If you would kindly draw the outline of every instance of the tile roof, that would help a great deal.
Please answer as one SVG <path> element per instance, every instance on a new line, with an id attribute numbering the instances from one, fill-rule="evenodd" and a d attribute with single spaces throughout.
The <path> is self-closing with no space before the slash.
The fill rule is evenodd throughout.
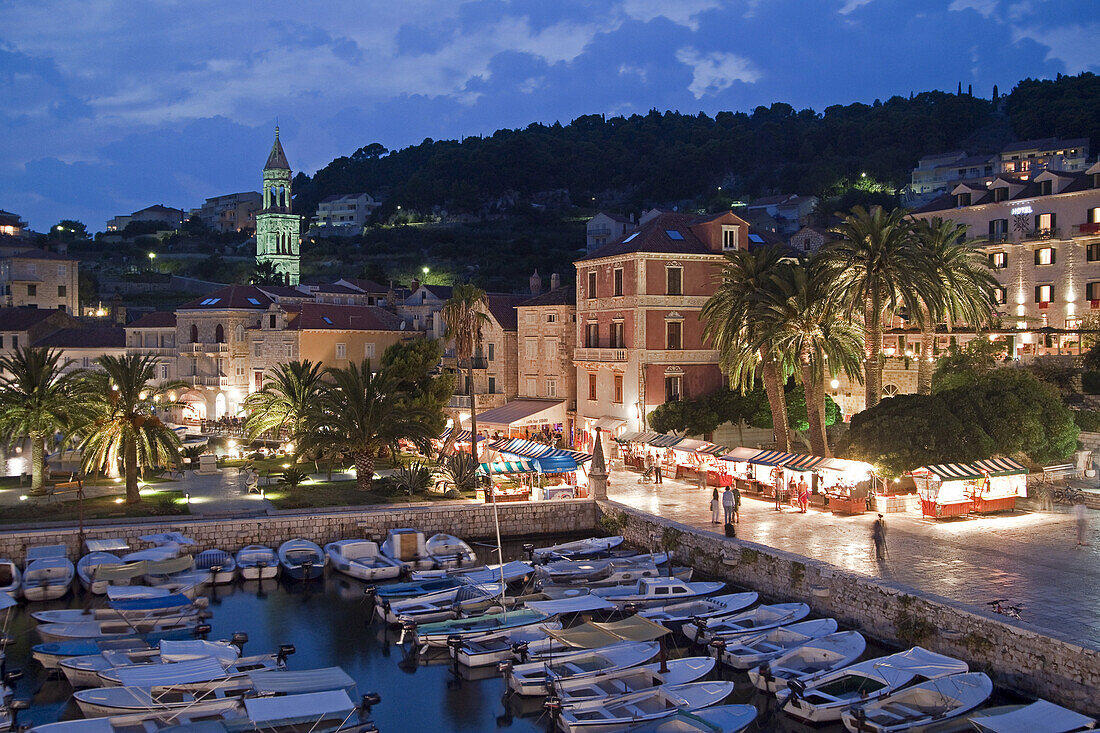
<path id="1" fill-rule="evenodd" d="M 1033 180 L 1025 183 L 1017 193 L 1000 202 L 994 202 L 993 189 L 999 186 L 986 187 L 984 183 L 976 184 L 971 181 L 959 181 L 955 185 L 964 185 L 981 190 L 981 194 L 973 197 L 970 206 L 974 206 L 1040 197 L 1040 185 Z M 1048 194 L 1042 198 L 1091 189 L 1091 182 L 1088 175 L 1081 173 L 1068 173 L 1059 171 L 1054 174 L 1062 178 L 1073 178 L 1071 182 L 1062 188 L 1058 194 Z M 914 214 L 927 213 L 959 208 L 955 204 L 955 196 L 950 193 L 946 193 L 934 199 L 922 207 L 915 209 Z M 1021 185 L 1019 181 L 1009 180 L 1012 185 Z"/>
<path id="2" fill-rule="evenodd" d="M 364 278 L 341 278 L 341 281 L 345 282 L 367 293 L 374 294 L 385 294 L 389 292 L 390 287 L 372 280 Z"/>
<path id="3" fill-rule="evenodd" d="M 127 325 L 128 328 L 174 328 L 176 325 L 176 316 L 174 312 L 160 311 L 152 311 L 143 315 L 139 318 Z"/>
<path id="4" fill-rule="evenodd" d="M 563 286 L 546 292 L 522 302 L 520 305 L 525 307 L 530 306 L 576 305 L 576 289 L 573 287 L 567 287 Z"/>
<path id="5" fill-rule="evenodd" d="M 183 310 L 208 309 L 213 310 L 236 309 L 265 310 L 273 303 L 272 299 L 256 286 L 230 285 L 188 302 L 178 307 L 176 311 Z"/>
<path id="6" fill-rule="evenodd" d="M 515 308 L 530 298 L 526 295 L 490 293 L 486 295 L 489 312 L 503 330 L 510 331 L 518 330 L 518 316 Z"/>
<path id="7" fill-rule="evenodd" d="M 119 326 L 109 327 L 80 327 L 64 328 L 46 335 L 35 342 L 36 347 L 64 348 L 125 348 L 126 340 L 125 329 Z"/>
<path id="8" fill-rule="evenodd" d="M 378 306 L 335 305 L 321 303 L 307 302 L 285 308 L 289 315 L 287 327 L 292 330 L 358 330 L 381 331 L 401 331 L 404 319 Z"/>
<path id="9" fill-rule="evenodd" d="M 609 243 L 576 260 L 583 261 L 638 252 L 647 252 L 669 254 L 715 254 L 689 230 L 692 224 L 708 221 L 723 214 L 698 217 L 690 214 L 678 213 L 661 213 L 640 228 L 613 242 Z M 681 239 L 675 239 L 669 236 L 668 231 L 679 232 Z"/>
<path id="10" fill-rule="evenodd" d="M 256 287 L 268 295 L 274 298 L 288 298 L 311 299 L 313 298 L 312 294 L 295 287 L 278 285 L 257 285 Z"/>
<path id="11" fill-rule="evenodd" d="M 291 170 L 280 142 L 278 128 L 276 127 L 274 143 L 265 166 L 265 170 L 272 169 L 278 169 Z"/>
<path id="12" fill-rule="evenodd" d="M 52 252 L 39 248 L 29 248 L 15 252 L 10 252 L 0 255 L 0 257 L 9 258 L 48 260 L 68 261 L 77 262 L 77 258 Z"/>
<path id="13" fill-rule="evenodd" d="M 451 286 L 434 285 L 421 285 L 438 298 L 442 300 L 448 300 L 452 297 L 453 289 Z"/>
<path id="14" fill-rule="evenodd" d="M 0 309 L 0 331 L 24 331 L 46 320 L 61 311 L 45 309 L 5 307 Z"/>
<path id="15" fill-rule="evenodd" d="M 362 294 L 356 289 L 334 283 L 315 285 L 315 292 L 327 294 L 353 294 Z"/>

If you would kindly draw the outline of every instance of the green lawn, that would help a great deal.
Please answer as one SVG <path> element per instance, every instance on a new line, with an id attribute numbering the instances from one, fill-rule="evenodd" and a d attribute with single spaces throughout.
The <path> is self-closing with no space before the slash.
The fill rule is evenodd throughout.
<path id="1" fill-rule="evenodd" d="M 120 494 L 84 499 L 84 520 L 98 519 L 178 515 L 189 515 L 190 511 L 184 500 L 183 492 L 172 490 L 144 490 L 140 504 L 129 505 L 124 503 L 125 492 L 121 489 Z M 32 498 L 15 505 L 5 506 L 0 512 L 0 524 L 9 524 L 54 521 L 78 521 L 81 502 L 75 499 L 57 500 L 50 501 L 43 498 Z"/>
<path id="2" fill-rule="evenodd" d="M 359 490 L 355 481 L 344 480 L 328 482 L 322 481 L 305 484 L 293 489 L 275 488 L 266 491 L 266 496 L 277 509 L 317 508 L 343 506 L 354 506 L 374 504 L 397 504 L 444 500 L 442 495 L 434 492 L 419 492 L 411 496 L 401 493 L 393 493 L 387 490 L 383 483 L 376 481 L 377 490 L 364 492 Z"/>

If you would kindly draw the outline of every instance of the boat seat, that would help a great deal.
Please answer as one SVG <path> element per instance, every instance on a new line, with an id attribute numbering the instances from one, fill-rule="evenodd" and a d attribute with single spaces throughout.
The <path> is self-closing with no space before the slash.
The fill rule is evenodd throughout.
<path id="1" fill-rule="evenodd" d="M 916 718 L 923 717 L 926 713 L 916 709 L 911 708 L 901 703 L 893 702 L 882 706 L 881 709 L 899 717 L 904 719 L 909 718 Z"/>

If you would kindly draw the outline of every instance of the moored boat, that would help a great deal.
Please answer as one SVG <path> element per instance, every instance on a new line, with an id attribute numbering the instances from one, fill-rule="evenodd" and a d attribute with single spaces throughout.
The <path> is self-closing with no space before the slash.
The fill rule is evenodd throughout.
<path id="1" fill-rule="evenodd" d="M 170 631 L 193 632 L 198 624 L 198 614 L 188 616 L 158 617 L 139 619 L 131 619 L 92 621 L 58 624 L 41 624 L 36 629 L 43 641 L 94 640 L 131 637 L 146 634 L 157 634 Z"/>
<path id="2" fill-rule="evenodd" d="M 217 585 L 232 583 L 236 577 L 237 565 L 234 556 L 224 550 L 216 549 L 208 549 L 195 556 L 194 563 L 194 570 L 210 574 L 210 583 Z"/>
<path id="3" fill-rule="evenodd" d="M 553 658 L 515 665 L 506 673 L 507 687 L 520 695 L 544 695 L 557 682 L 592 676 L 644 664 L 656 656 L 660 649 L 660 644 L 656 642 L 622 642 L 596 649 L 587 649 L 563 653 Z"/>
<path id="4" fill-rule="evenodd" d="M 0 558 L 0 592 L 6 592 L 14 598 L 18 598 L 21 591 L 22 579 L 22 572 L 15 562 L 6 558 Z"/>
<path id="5" fill-rule="evenodd" d="M 499 603 L 503 587 L 498 583 L 480 585 L 468 584 L 419 597 L 395 600 L 386 603 L 379 609 L 387 623 L 395 624 L 410 619 L 419 623 L 427 623 L 457 618 L 461 613 L 484 609 L 495 602 Z"/>
<path id="6" fill-rule="evenodd" d="M 864 653 L 866 646 L 865 638 L 857 631 L 845 631 L 831 634 L 796 646 L 762 665 L 749 670 L 749 678 L 758 689 L 773 693 L 787 688 L 792 681 L 802 680 L 851 665 Z"/>
<path id="7" fill-rule="evenodd" d="M 741 592 L 679 602 L 640 611 L 639 615 L 660 623 L 673 631 L 679 631 L 684 624 L 695 619 L 734 614 L 751 606 L 757 602 L 759 595 L 755 592 Z"/>
<path id="8" fill-rule="evenodd" d="M 68 592 L 75 575 L 75 567 L 67 557 L 67 549 L 63 544 L 28 548 L 27 553 L 27 563 L 24 569 L 22 580 L 23 597 L 29 601 L 54 600 L 63 596 Z"/>
<path id="9" fill-rule="evenodd" d="M 655 578 L 643 578 L 633 585 L 596 588 L 591 593 L 614 604 L 621 609 L 628 605 L 643 608 L 678 601 L 699 598 L 716 593 L 726 586 L 723 582 L 712 581 L 685 582 L 677 578 L 657 577 Z"/>
<path id="10" fill-rule="evenodd" d="M 278 556 L 274 550 L 264 545 L 253 544 L 241 548 L 236 554 L 235 559 L 242 578 L 246 580 L 258 580 L 274 578 L 278 575 L 280 567 Z"/>
<path id="11" fill-rule="evenodd" d="M 384 580 L 397 578 L 403 569 L 401 565 L 380 553 L 377 543 L 367 540 L 348 539 L 328 543 L 323 547 L 333 570 L 361 580 Z"/>
<path id="12" fill-rule="evenodd" d="M 450 656 L 461 664 L 472 667 L 492 664 L 513 659 L 517 652 L 531 642 L 547 638 L 547 630 L 561 630 L 561 622 L 553 621 L 535 626 L 526 626 L 468 639 L 457 638 L 454 643 L 448 645 Z"/>
<path id="13" fill-rule="evenodd" d="M 550 692 L 563 705 L 569 706 L 585 700 L 623 695 L 665 685 L 678 685 L 696 681 L 710 673 L 717 663 L 711 657 L 687 657 L 667 661 L 662 672 L 662 663 L 653 663 L 614 671 L 590 677 L 556 681 Z"/>
<path id="14" fill-rule="evenodd" d="M 196 640 L 183 641 L 163 641 L 157 646 L 146 645 L 129 649 L 105 650 L 99 653 L 71 657 L 60 660 L 58 667 L 73 688 L 104 686 L 98 673 L 122 667 L 141 664 L 155 664 L 184 661 L 206 657 L 213 657 L 227 664 L 239 658 L 239 649 L 226 642 L 215 642 Z"/>
<path id="15" fill-rule="evenodd" d="M 980 711 L 967 717 L 973 729 L 981 733 L 1028 733 L 1041 730 L 1059 733 L 1077 733 L 1081 731 L 1093 730 L 1097 724 L 1097 720 L 1045 700 L 1041 699 L 1028 705 L 1006 706 L 997 709 Z"/>
<path id="16" fill-rule="evenodd" d="M 97 578 L 98 571 L 103 568 L 121 566 L 122 562 L 118 556 L 112 553 L 103 551 L 95 551 L 87 554 L 80 558 L 76 564 L 76 571 L 79 582 L 83 588 L 97 595 L 104 594 L 110 581 L 103 579 Z"/>
<path id="17" fill-rule="evenodd" d="M 319 546 L 308 540 L 298 538 L 282 543 L 278 549 L 278 555 L 283 574 L 287 577 L 294 580 L 309 580 L 316 579 L 321 577 L 328 559 Z"/>
<path id="18" fill-rule="evenodd" d="M 932 725 L 941 726 L 946 721 L 956 719 L 980 705 L 992 694 L 992 681 L 983 672 L 967 672 L 929 680 L 903 689 L 871 703 L 856 705 L 843 712 L 841 718 L 846 728 L 854 733 L 925 733 Z"/>
<path id="19" fill-rule="evenodd" d="M 389 530 L 380 548 L 381 553 L 392 560 L 399 563 L 408 571 L 432 569 L 436 567 L 436 562 L 430 556 L 427 549 L 424 533 L 412 528 L 398 528 Z"/>
<path id="20" fill-rule="evenodd" d="M 457 568 L 475 565 L 477 561 L 477 556 L 471 547 L 464 541 L 455 536 L 443 533 L 437 533 L 426 540 L 425 547 L 428 554 L 437 566 L 443 568 Z"/>
<path id="21" fill-rule="evenodd" d="M 678 711 L 671 716 L 633 726 L 626 729 L 629 733 L 740 733 L 748 728 L 757 716 L 757 710 L 753 705 L 733 704 L 731 705 L 719 705 L 692 711 Z"/>
<path id="22" fill-rule="evenodd" d="M 494 613 L 415 626 L 408 629 L 402 628 L 401 641 L 403 642 L 407 634 L 414 635 L 418 646 L 422 648 L 431 646 L 440 647 L 446 646 L 449 639 L 471 638 L 477 636 L 521 627 L 539 625 L 551 619 L 548 615 L 529 609 L 521 609 L 513 611 Z"/>
<path id="23" fill-rule="evenodd" d="M 556 583 L 581 582 L 603 579 L 609 573 L 613 562 L 617 567 L 642 566 L 654 565 L 660 567 L 669 561 L 669 553 L 652 553 L 624 557 L 575 560 L 554 560 L 535 567 L 538 578 L 543 581 Z"/>
<path id="24" fill-rule="evenodd" d="M 135 651 L 145 649 L 151 649 L 162 640 L 185 640 L 195 638 L 195 628 L 185 628 L 164 632 L 109 639 L 87 639 L 47 642 L 32 646 L 32 657 L 48 670 L 57 669 L 61 661 L 67 658 L 81 656 L 96 655 L 106 651 Z"/>
<path id="25" fill-rule="evenodd" d="M 679 685 L 662 686 L 614 697 L 590 700 L 563 708 L 558 721 L 560 729 L 566 733 L 575 733 L 595 731 L 620 731 L 636 724 L 668 717 L 680 711 L 688 712 L 718 704 L 731 694 L 734 688 L 734 682 L 722 681 L 718 682 L 696 682 Z"/>
<path id="26" fill-rule="evenodd" d="M 601 554 L 607 553 L 622 544 L 625 539 L 621 536 L 613 536 L 609 537 L 593 537 L 532 549 L 532 556 L 537 561 L 545 561 L 555 559 L 578 559 L 594 557 Z"/>
<path id="27" fill-rule="evenodd" d="M 201 691 L 212 684 L 221 684 L 225 681 L 242 678 L 259 670 L 278 671 L 285 668 L 285 657 L 280 653 L 227 659 L 209 656 L 177 661 L 161 661 L 135 664 L 103 670 L 98 673 L 98 686 L 105 687 L 130 686 L 159 688 L 170 687 L 176 690 Z"/>
<path id="28" fill-rule="evenodd" d="M 139 619 L 154 617 L 175 617 L 195 614 L 208 605 L 208 601 L 205 597 L 196 602 L 181 594 L 176 594 L 156 598 L 112 601 L 107 608 L 66 609 L 35 611 L 30 615 L 41 624 L 54 624 L 77 623 L 88 621 L 122 620 L 130 618 Z"/>
<path id="29" fill-rule="evenodd" d="M 837 628 L 837 622 L 832 618 L 808 620 L 754 634 L 742 635 L 730 638 L 720 652 L 720 659 L 726 665 L 739 670 L 747 670 L 765 663 L 793 648 L 835 632 Z"/>
<path id="30" fill-rule="evenodd" d="M 694 622 L 683 625 L 681 631 L 691 641 L 697 643 L 708 643 L 716 637 L 727 637 L 779 627 L 799 621 L 810 613 L 809 605 L 802 603 L 765 604 L 730 616 L 720 616 L 704 619 L 700 619 L 701 623 Z"/>

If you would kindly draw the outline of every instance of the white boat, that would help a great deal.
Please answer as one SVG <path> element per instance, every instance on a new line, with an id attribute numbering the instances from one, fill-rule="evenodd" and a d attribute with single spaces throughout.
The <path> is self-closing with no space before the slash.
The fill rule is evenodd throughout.
<path id="1" fill-rule="evenodd" d="M 237 552 L 235 559 L 243 580 L 258 580 L 274 578 L 278 575 L 280 567 L 278 557 L 275 551 L 269 547 L 262 545 L 247 545 Z"/>
<path id="2" fill-rule="evenodd" d="M 220 684 L 225 681 L 242 678 L 256 671 L 278 671 L 285 668 L 285 657 L 277 654 L 265 654 L 226 660 L 219 657 L 204 657 L 179 661 L 163 661 L 155 663 L 141 663 L 103 670 L 98 673 L 100 687 L 128 686 L 161 688 L 170 687 L 175 690 L 200 691 L 215 683 Z"/>
<path id="3" fill-rule="evenodd" d="M 531 642 L 548 638 L 546 630 L 561 630 L 561 622 L 553 621 L 535 626 L 517 628 L 467 639 L 456 639 L 454 644 L 448 646 L 451 657 L 461 664 L 473 667 L 487 665 L 513 659 L 519 650 Z"/>
<path id="4" fill-rule="evenodd" d="M 443 568 L 457 568 L 475 565 L 479 561 L 473 549 L 464 541 L 452 535 L 441 533 L 437 533 L 426 540 L 425 545 L 428 554 L 437 566 Z"/>
<path id="5" fill-rule="evenodd" d="M 641 554 L 627 557 L 575 560 L 554 560 L 535 567 L 538 579 L 548 582 L 559 583 L 592 581 L 604 578 L 610 571 L 612 563 L 619 567 L 656 565 L 660 567 L 669 561 L 668 553 L 655 553 L 651 554 Z"/>
<path id="6" fill-rule="evenodd" d="M 730 616 L 719 616 L 699 620 L 703 623 L 690 623 L 683 626 L 681 631 L 692 642 L 706 644 L 716 637 L 730 637 L 735 635 L 766 630 L 794 623 L 806 617 L 810 613 L 809 605 L 802 603 L 784 603 L 780 604 L 761 605 L 749 610 Z"/>
<path id="7" fill-rule="evenodd" d="M 380 549 L 383 555 L 399 563 L 409 571 L 431 569 L 436 567 L 436 563 L 429 555 L 424 534 L 417 530 L 409 528 L 390 529 Z"/>
<path id="8" fill-rule="evenodd" d="M 216 549 L 207 549 L 194 557 L 194 570 L 209 574 L 211 583 L 216 585 L 232 583 L 236 578 L 237 566 L 234 556 L 224 550 Z"/>
<path id="9" fill-rule="evenodd" d="M 262 671 L 250 673 L 246 678 L 229 680 L 200 692 L 150 687 L 111 687 L 75 691 L 72 696 L 85 717 L 118 716 L 114 722 L 138 723 L 146 720 L 165 719 L 173 717 L 182 711 L 212 713 L 233 710 L 243 697 L 265 697 L 339 690 L 355 695 L 355 682 L 339 667 L 298 671 Z"/>
<path id="10" fill-rule="evenodd" d="M 668 604 L 658 607 L 640 611 L 639 615 L 657 622 L 674 631 L 678 631 L 686 622 L 696 619 L 704 619 L 722 615 L 730 615 L 746 609 L 758 601 L 758 592 L 741 592 Z"/>
<path id="11" fill-rule="evenodd" d="M 122 667 L 143 664 L 157 664 L 186 661 L 210 656 L 227 664 L 239 658 L 239 649 L 227 642 L 216 642 L 197 640 L 163 641 L 156 647 L 145 645 L 136 648 L 120 650 L 105 650 L 99 653 L 72 657 L 60 660 L 58 667 L 73 688 L 104 686 L 98 673 Z"/>
<path id="12" fill-rule="evenodd" d="M 969 717 L 970 726 L 980 733 L 1032 733 L 1037 730 L 1046 733 L 1075 733 L 1094 729 L 1098 723 L 1096 719 L 1080 714 L 1045 700 L 1041 699 L 1028 705 L 1012 706 L 997 710 L 981 711 Z"/>
<path id="13" fill-rule="evenodd" d="M 614 671 L 590 677 L 556 681 L 550 694 L 558 699 L 563 706 L 570 706 L 585 700 L 618 696 L 665 685 L 678 685 L 696 681 L 710 673 L 717 663 L 711 657 L 688 657 L 668 661 L 663 672 L 659 662 Z"/>
<path id="14" fill-rule="evenodd" d="M 157 586 L 127 585 L 111 585 L 107 587 L 106 595 L 109 601 L 130 600 L 141 600 L 164 597 L 174 595 L 183 595 L 193 600 L 197 599 L 201 587 L 192 583 L 180 582 L 175 582 Z"/>
<path id="15" fill-rule="evenodd" d="M 765 663 L 793 648 L 836 632 L 837 624 L 835 619 L 827 618 L 804 621 L 754 634 L 731 637 L 721 651 L 720 658 L 724 664 L 738 670 L 747 670 Z"/>
<path id="16" fill-rule="evenodd" d="M 407 630 L 414 635 L 418 646 L 422 649 L 429 647 L 446 647 L 449 641 L 456 639 L 473 638 L 507 630 L 544 624 L 551 619 L 545 614 L 529 609 L 520 609 L 506 612 L 487 614 L 426 624 Z M 403 643 L 407 631 L 403 626 L 400 643 Z"/>
<path id="17" fill-rule="evenodd" d="M 383 580 L 397 578 L 401 573 L 402 565 L 381 554 L 376 541 L 349 539 L 332 542 L 325 545 L 324 550 L 333 569 L 342 573 L 361 580 Z"/>
<path id="18" fill-rule="evenodd" d="M 550 632 L 549 638 L 528 643 L 525 649 L 521 650 L 530 659 L 556 659 L 563 650 L 596 649 L 619 644 L 623 642 L 654 641 L 669 635 L 669 630 L 657 623 L 638 615 L 632 615 L 617 621 L 607 622 L 588 621 L 571 627 L 563 631 Z"/>
<path id="19" fill-rule="evenodd" d="M 773 693 L 787 688 L 792 680 L 802 680 L 851 665 L 862 655 L 866 648 L 866 641 L 860 633 L 855 631 L 845 631 L 831 634 L 796 646 L 764 664 L 749 670 L 749 678 L 758 689 Z"/>
<path id="20" fill-rule="evenodd" d="M 992 682 L 986 674 L 979 672 L 956 674 L 930 680 L 908 687 L 871 703 L 856 705 L 843 712 L 841 718 L 846 728 L 854 733 L 924 733 L 933 725 L 939 726 L 947 720 L 956 719 L 980 705 L 992 694 Z"/>
<path id="21" fill-rule="evenodd" d="M 614 603 L 620 610 L 629 605 L 641 608 L 677 601 L 698 598 L 716 593 L 726 586 L 723 582 L 712 582 L 708 581 L 686 582 L 676 578 L 659 577 L 655 578 L 642 578 L 635 585 L 593 589 L 592 594 Z"/>
<path id="22" fill-rule="evenodd" d="M 202 598 L 196 602 L 181 594 L 174 594 L 154 598 L 112 601 L 107 608 L 64 609 L 35 611 L 30 615 L 38 622 L 44 624 L 58 624 L 113 620 L 138 619 L 153 617 L 185 616 L 197 613 L 208 606 L 208 599 Z"/>
<path id="23" fill-rule="evenodd" d="M 464 578 L 477 582 L 499 582 L 503 571 L 504 583 L 510 584 L 526 580 L 535 570 L 535 566 L 521 561 L 511 561 L 504 563 L 503 570 L 499 564 L 458 568 L 422 570 L 410 572 L 410 581 L 422 581 L 446 579 Z"/>
<path id="24" fill-rule="evenodd" d="M 811 723 L 819 723 L 839 720 L 842 712 L 854 704 L 865 704 L 887 696 L 911 684 L 969 671 L 965 662 L 917 646 L 903 652 L 861 662 L 839 669 L 788 681 L 787 689 L 776 694 L 782 711 L 792 716 Z"/>
<path id="25" fill-rule="evenodd" d="M 718 682 L 696 682 L 680 685 L 663 686 L 610 698 L 594 699 L 563 708 L 557 724 L 564 733 L 577 733 L 593 731 L 621 731 L 635 724 L 665 718 L 682 711 L 688 712 L 718 704 L 731 694 L 734 688 L 734 682 L 722 681 Z"/>
<path id="26" fill-rule="evenodd" d="M 557 581 L 547 579 L 538 581 L 538 588 L 571 587 L 580 584 L 593 588 L 619 586 L 633 584 L 643 578 L 671 577 L 687 582 L 693 577 L 694 569 L 690 567 L 674 567 L 662 569 L 653 564 L 633 564 L 621 565 L 618 559 L 609 562 L 607 571 L 601 578 L 589 579 Z"/>
<path id="27" fill-rule="evenodd" d="M 576 594 L 545 600 L 529 600 L 525 602 L 525 607 L 550 615 L 560 616 L 597 611 L 614 611 L 618 608 L 613 602 L 590 593 L 584 588 L 576 589 Z"/>
<path id="28" fill-rule="evenodd" d="M 623 642 L 597 649 L 567 652 L 553 658 L 513 666 L 506 675 L 508 688 L 521 695 L 544 695 L 550 687 L 559 681 L 574 679 L 641 665 L 649 661 L 659 652 L 660 646 L 658 642 Z"/>
<path id="29" fill-rule="evenodd" d="M 574 559 L 593 557 L 603 553 L 608 553 L 623 543 L 624 538 L 620 536 L 613 536 L 609 537 L 594 537 L 533 549 L 533 558 L 537 561 L 542 561 L 565 558 Z"/>
<path id="30" fill-rule="evenodd" d="M 757 717 L 757 710 L 753 705 L 734 704 L 732 705 L 719 705 L 693 711 L 677 711 L 671 716 L 625 728 L 629 733 L 743 733 Z"/>
<path id="31" fill-rule="evenodd" d="M 379 609 L 388 624 L 404 623 L 408 618 L 421 624 L 457 618 L 464 612 L 484 612 L 495 603 L 499 604 L 503 586 L 498 583 L 478 585 L 468 584 L 453 589 L 449 589 L 417 597 L 388 601 Z"/>
<path id="32" fill-rule="evenodd" d="M 28 560 L 23 573 L 22 584 L 24 598 L 29 601 L 53 600 L 62 597 L 67 593 L 75 575 L 75 568 L 72 562 L 67 559 L 67 548 L 63 545 L 54 545 L 28 548 L 27 553 Z"/>
<path id="33" fill-rule="evenodd" d="M 131 619 L 92 621 L 58 624 L 41 624 L 36 628 L 43 641 L 97 640 L 113 638 L 122 638 L 154 633 L 159 634 L 164 632 L 193 630 L 198 622 L 198 614 L 185 616 L 157 617 L 142 619 Z"/>
<path id="34" fill-rule="evenodd" d="M 0 558 L 0 592 L 6 592 L 14 598 L 18 598 L 21 591 L 22 577 L 21 571 L 14 561 L 6 558 Z"/>
<path id="35" fill-rule="evenodd" d="M 147 561 L 157 562 L 174 558 L 179 557 L 182 549 L 180 544 L 170 542 L 170 543 L 159 545 L 141 550 L 128 553 L 121 558 L 124 563 L 133 563 Z"/>
<path id="36" fill-rule="evenodd" d="M 277 552 L 284 576 L 294 580 L 310 580 L 322 577 L 328 559 L 319 546 L 308 540 L 297 538 L 285 542 L 280 545 Z"/>
<path id="37" fill-rule="evenodd" d="M 108 579 L 96 579 L 96 572 L 102 567 L 116 567 L 122 564 L 121 559 L 113 553 L 101 551 L 88 553 L 79 559 L 76 565 L 76 573 L 82 587 L 96 595 L 104 594 L 109 583 Z"/>

